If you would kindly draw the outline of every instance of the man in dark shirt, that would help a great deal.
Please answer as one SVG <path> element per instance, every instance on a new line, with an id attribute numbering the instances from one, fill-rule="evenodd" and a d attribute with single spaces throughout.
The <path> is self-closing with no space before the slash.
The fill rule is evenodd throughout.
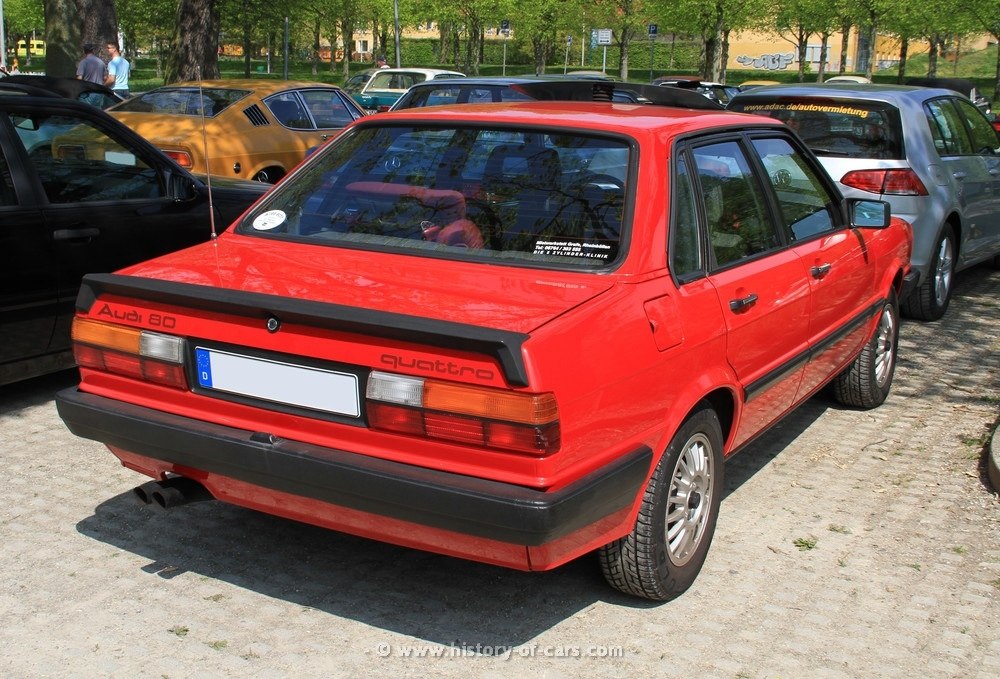
<path id="1" fill-rule="evenodd" d="M 107 72 L 105 64 L 100 58 L 95 55 L 96 48 L 94 44 L 88 43 L 83 46 L 84 56 L 78 64 L 75 78 L 104 85 Z"/>

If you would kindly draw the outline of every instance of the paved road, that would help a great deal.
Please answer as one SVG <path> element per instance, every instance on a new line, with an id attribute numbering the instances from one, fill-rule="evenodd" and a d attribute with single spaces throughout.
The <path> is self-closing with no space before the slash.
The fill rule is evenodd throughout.
<path id="1" fill-rule="evenodd" d="M 941 324 L 905 324 L 894 391 L 883 408 L 869 412 L 848 411 L 818 397 L 727 466 L 728 482 L 717 535 L 702 575 L 689 592 L 674 602 L 656 605 L 619 596 L 605 585 L 590 557 L 550 573 L 526 574 L 379 544 L 212 502 L 159 512 L 135 504 L 129 490 L 145 479 L 119 466 L 100 445 L 72 437 L 57 418 L 51 394 L 74 381 L 69 374 L 0 389 L 3 475 L 0 500 L 0 677 L 466 676 L 622 677 L 990 677 L 1000 676 L 1000 503 L 983 481 L 982 446 L 1000 411 L 1000 271 L 982 267 L 959 276 L 954 304 Z"/>

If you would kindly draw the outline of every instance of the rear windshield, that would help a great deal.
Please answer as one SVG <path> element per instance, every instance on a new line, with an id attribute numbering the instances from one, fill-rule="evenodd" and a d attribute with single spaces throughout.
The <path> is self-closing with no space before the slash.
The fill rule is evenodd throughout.
<path id="1" fill-rule="evenodd" d="M 177 87 L 175 88 L 160 88 L 134 97 L 120 104 L 115 110 L 124 111 L 187 115 L 204 115 L 210 118 L 216 116 L 233 103 L 249 95 L 251 91 L 238 89 L 217 88 Z"/>
<path id="2" fill-rule="evenodd" d="M 904 159 L 898 109 L 884 104 L 862 101 L 822 101 L 783 97 L 779 100 L 771 101 L 758 99 L 731 102 L 729 110 L 768 116 L 783 121 L 795 130 L 817 155 L 857 157 L 883 159 Z"/>
<path id="3" fill-rule="evenodd" d="M 366 249 L 387 249 L 445 257 L 516 261 L 523 264 L 588 269 L 610 266 L 623 248 L 622 234 L 630 189 L 626 180 L 631 154 L 629 142 L 620 138 L 477 127 L 423 128 L 396 126 L 365 126 L 351 131 L 326 148 L 293 179 L 276 188 L 237 228 L 240 233 Z"/>

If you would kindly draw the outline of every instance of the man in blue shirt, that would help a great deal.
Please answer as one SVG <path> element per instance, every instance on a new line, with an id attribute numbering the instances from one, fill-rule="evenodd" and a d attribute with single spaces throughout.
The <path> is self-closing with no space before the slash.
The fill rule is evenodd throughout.
<path id="1" fill-rule="evenodd" d="M 116 93 L 125 98 L 129 98 L 129 84 L 130 64 L 121 54 L 117 42 L 108 42 L 106 46 L 108 52 L 111 58 L 107 66 L 107 74 L 104 83 Z"/>

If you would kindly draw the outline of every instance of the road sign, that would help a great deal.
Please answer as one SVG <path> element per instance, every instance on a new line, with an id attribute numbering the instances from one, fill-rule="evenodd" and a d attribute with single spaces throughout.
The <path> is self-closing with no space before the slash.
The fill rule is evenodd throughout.
<path id="1" fill-rule="evenodd" d="M 510 32 L 510 20 L 501 20 L 501 33 L 507 36 Z"/>
<path id="2" fill-rule="evenodd" d="M 649 24 L 648 29 L 648 34 L 650 38 L 654 37 L 658 34 L 657 33 L 658 28 L 656 24 Z"/>
<path id="3" fill-rule="evenodd" d="M 573 39 L 571 35 L 568 35 L 566 38 L 566 43 L 567 47 L 572 45 Z"/>
<path id="4" fill-rule="evenodd" d="M 612 39 L 612 29 L 607 28 L 603 29 L 597 29 L 598 37 L 598 45 L 602 45 L 607 46 L 613 44 Z"/>

